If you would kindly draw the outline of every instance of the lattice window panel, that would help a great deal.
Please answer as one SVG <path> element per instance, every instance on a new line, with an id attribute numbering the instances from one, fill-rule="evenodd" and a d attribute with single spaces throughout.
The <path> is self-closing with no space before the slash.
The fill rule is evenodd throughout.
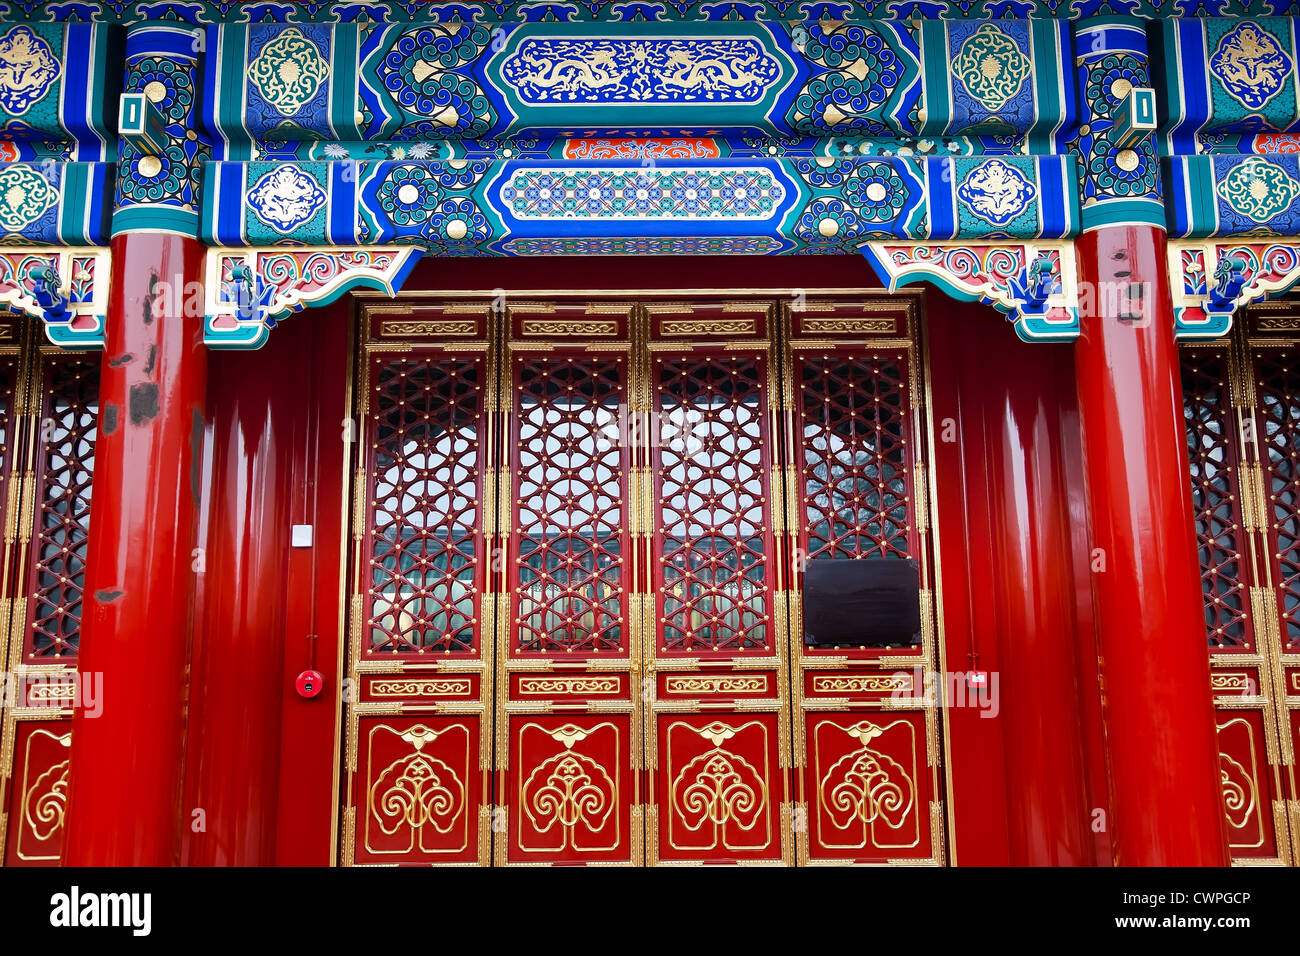
<path id="1" fill-rule="evenodd" d="M 99 387 L 99 356 L 48 356 L 45 363 L 38 441 L 41 459 L 38 463 L 37 500 L 33 526 L 27 652 L 32 659 L 45 659 L 76 655 L 82 614 L 87 540 L 90 519 Z"/>
<path id="2" fill-rule="evenodd" d="M 367 653 L 475 652 L 481 616 L 481 473 L 485 465 L 484 358 L 400 357 L 377 356 L 371 369 L 368 532 L 369 588 L 365 597 Z"/>
<path id="3" fill-rule="evenodd" d="M 1202 576 L 1207 636 L 1212 648 L 1248 647 L 1251 639 L 1248 583 L 1243 579 L 1242 522 L 1239 504 L 1238 462 L 1233 439 L 1235 416 L 1230 402 L 1228 356 L 1223 350 L 1186 349 L 1181 362 L 1184 413 L 1190 464 L 1194 521 Z"/>
<path id="4" fill-rule="evenodd" d="M 0 507 L 4 507 L 8 499 L 10 481 L 16 452 L 14 426 L 14 405 L 16 380 L 18 372 L 18 355 L 0 355 Z M 12 534 L 14 530 L 6 528 L 5 531 Z M 8 515 L 5 520 L 11 520 Z"/>
<path id="5" fill-rule="evenodd" d="M 807 558 L 906 558 L 915 553 L 910 460 L 906 354 L 812 356 L 800 362 L 799 423 L 801 428 L 803 496 Z"/>
<path id="6" fill-rule="evenodd" d="M 657 440 L 653 455 L 656 471 L 658 524 L 651 531 L 660 538 L 659 575 L 661 649 L 680 652 L 743 651 L 768 647 L 771 600 L 764 539 L 769 527 L 767 405 L 760 362 L 753 357 L 719 354 L 657 359 Z"/>
<path id="7" fill-rule="evenodd" d="M 625 361 L 620 358 L 560 358 L 526 355 L 516 362 L 515 413 L 518 430 L 514 522 L 516 577 L 514 624 L 519 652 L 602 652 L 622 649 L 625 632 L 625 590 L 629 581 L 624 498 L 627 467 Z"/>
<path id="8" fill-rule="evenodd" d="M 1257 409 L 1260 419 L 1263 463 L 1267 498 L 1265 521 L 1268 531 L 1285 653 L 1300 651 L 1300 356 L 1289 350 L 1261 349 L 1256 354 Z"/>

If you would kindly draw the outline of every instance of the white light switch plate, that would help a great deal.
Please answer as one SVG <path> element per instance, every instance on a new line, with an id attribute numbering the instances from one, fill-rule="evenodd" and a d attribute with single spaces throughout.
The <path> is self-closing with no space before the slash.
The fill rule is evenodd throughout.
<path id="1" fill-rule="evenodd" d="M 291 541 L 292 547 L 297 548 L 307 548 L 312 547 L 313 541 L 313 525 L 293 525 Z"/>

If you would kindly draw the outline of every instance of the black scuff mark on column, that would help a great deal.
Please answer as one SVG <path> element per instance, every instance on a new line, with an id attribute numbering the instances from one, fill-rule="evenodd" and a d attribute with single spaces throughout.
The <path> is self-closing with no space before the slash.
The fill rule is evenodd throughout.
<path id="1" fill-rule="evenodd" d="M 128 398 L 128 408 L 131 425 L 140 426 L 153 420 L 159 413 L 159 389 L 156 383 L 138 383 L 130 386 Z"/>
<path id="2" fill-rule="evenodd" d="M 95 599 L 101 603 L 112 603 L 118 600 L 124 593 L 121 589 L 115 590 L 102 589 L 95 592 Z"/>
<path id="3" fill-rule="evenodd" d="M 200 505 L 200 469 L 201 465 L 204 430 L 204 419 L 199 409 L 192 409 L 192 420 L 190 441 L 191 449 L 190 472 L 190 482 L 192 498 L 196 507 Z"/>
<path id="4" fill-rule="evenodd" d="M 157 355 L 157 346 L 155 345 L 150 347 L 147 363 L 143 372 L 147 375 L 152 375 L 155 366 Z"/>
<path id="5" fill-rule="evenodd" d="M 110 359 L 109 364 L 110 366 L 115 368 L 120 367 L 130 362 L 134 359 L 134 355 L 128 352 L 120 355 L 115 358 Z"/>
<path id="6" fill-rule="evenodd" d="M 103 415 L 102 430 L 104 435 L 111 435 L 115 433 L 119 426 L 119 422 L 120 408 L 114 403 L 107 403 L 103 409 Z"/>
<path id="7" fill-rule="evenodd" d="M 143 303 L 142 310 L 142 316 L 143 322 L 147 325 L 151 325 L 154 320 L 153 305 L 159 282 L 159 274 L 155 271 L 150 272 L 149 290 L 148 294 Z"/>

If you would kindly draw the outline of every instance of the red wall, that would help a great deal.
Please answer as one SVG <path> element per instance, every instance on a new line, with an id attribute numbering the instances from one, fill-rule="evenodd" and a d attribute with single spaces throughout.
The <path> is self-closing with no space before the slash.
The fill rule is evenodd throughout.
<path id="1" fill-rule="evenodd" d="M 335 836 L 336 738 L 340 724 L 344 535 L 344 494 L 350 465 L 346 465 L 350 343 L 349 302 L 288 319 L 271 333 L 266 347 L 254 352 L 210 353 L 206 454 L 208 478 L 203 499 L 207 544 L 192 659 L 183 854 L 190 865 L 330 864 Z M 325 677 L 325 691 L 310 701 L 297 696 L 293 679 L 313 661 Z M 313 525 L 314 547 L 290 548 L 290 529 L 295 524 Z"/>
<path id="2" fill-rule="evenodd" d="M 948 711 L 954 854 L 958 864 L 1021 864 L 1088 865 L 1110 862 L 1107 810 L 1082 465 L 1071 346 L 1021 343 L 1010 323 L 988 306 L 955 302 L 933 291 L 928 293 L 928 334 L 944 626 L 949 671 L 978 670 L 997 676 L 998 717 L 984 717 L 978 708 L 952 707 Z"/>

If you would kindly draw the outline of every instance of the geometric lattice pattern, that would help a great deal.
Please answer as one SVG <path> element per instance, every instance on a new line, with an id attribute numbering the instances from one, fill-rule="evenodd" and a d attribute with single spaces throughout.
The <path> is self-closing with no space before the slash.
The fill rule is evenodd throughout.
<path id="1" fill-rule="evenodd" d="M 87 357 L 53 356 L 47 360 L 38 445 L 40 455 L 38 478 L 39 495 L 33 533 L 33 583 L 27 651 L 32 658 L 49 658 L 76 655 L 81 618 L 97 422 L 100 360 L 96 354 Z"/>
<path id="2" fill-rule="evenodd" d="M 1268 499 L 1266 523 L 1269 527 L 1270 549 L 1274 557 L 1275 584 L 1281 618 L 1284 652 L 1293 653 L 1300 648 L 1300 367 L 1299 356 L 1290 351 L 1261 349 L 1254 362 L 1262 433 L 1261 437 Z"/>
<path id="3" fill-rule="evenodd" d="M 623 416 L 626 405 L 623 360 L 585 356 L 579 361 L 527 356 L 519 361 L 516 406 L 519 460 L 515 491 L 517 559 L 517 646 L 520 651 L 616 651 L 623 642 L 625 570 L 623 503 L 625 469 Z"/>
<path id="4" fill-rule="evenodd" d="M 662 647 L 670 651 L 734 651 L 768 646 L 769 587 L 763 543 L 770 510 L 765 492 L 769 454 L 762 366 L 756 359 L 733 355 L 694 355 L 659 360 L 659 432 L 655 458 L 659 482 L 656 530 L 661 549 Z"/>
<path id="5" fill-rule="evenodd" d="M 484 403 L 481 360 L 416 357 L 404 358 L 377 357 L 372 373 L 370 434 L 374 435 L 370 458 L 371 512 L 369 519 L 370 590 L 367 596 L 368 653 L 473 652 L 477 646 L 480 596 L 476 588 L 479 572 L 481 434 Z"/>
<path id="6" fill-rule="evenodd" d="M 905 356 L 897 355 L 846 356 L 830 355 L 803 360 L 800 395 L 807 558 L 905 558 L 912 553 L 908 453 L 908 403 L 904 400 Z"/>
<path id="7" fill-rule="evenodd" d="M 1205 620 L 1209 645 L 1216 648 L 1247 647 L 1250 643 L 1248 582 L 1243 579 L 1239 477 L 1232 436 L 1235 419 L 1228 392 L 1229 371 L 1227 354 L 1219 350 L 1185 349 L 1181 361 L 1184 416 L 1190 464 L 1194 523 L 1202 576 Z"/>
<path id="8" fill-rule="evenodd" d="M 13 444 L 14 393 L 18 368 L 18 357 L 14 355 L 0 355 L 0 507 L 8 501 L 8 491 L 17 450 Z M 6 586 L 7 582 L 0 582 L 0 587 Z M 7 516 L 0 521 L 11 520 Z M 12 533 L 12 529 L 5 528 L 6 531 Z"/>

